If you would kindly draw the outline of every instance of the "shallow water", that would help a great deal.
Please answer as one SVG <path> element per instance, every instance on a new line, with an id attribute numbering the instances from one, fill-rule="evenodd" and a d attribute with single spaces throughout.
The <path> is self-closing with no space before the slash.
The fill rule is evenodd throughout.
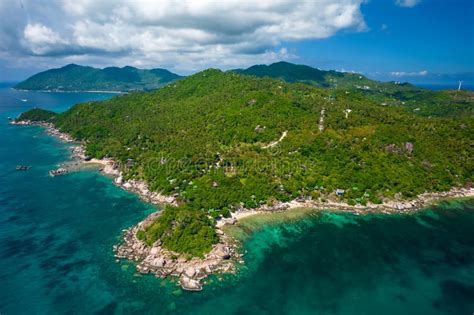
<path id="1" fill-rule="evenodd" d="M 281 224 L 267 222 L 263 226 L 256 218 L 241 229 L 246 262 L 237 275 L 211 278 L 204 291 L 197 293 L 182 292 L 174 282 L 136 274 L 133 264 L 126 262 L 116 264 L 111 247 L 119 241 L 121 230 L 137 222 L 156 209 L 141 202 L 133 195 L 114 186 L 109 179 L 92 170 L 53 178 L 47 176 L 48 171 L 67 159 L 69 153 L 66 145 L 47 135 L 38 127 L 9 126 L 5 119 L 35 105 L 61 111 L 78 102 L 112 97 L 108 94 L 15 92 L 8 89 L 0 89 L 0 314 L 214 314 L 472 314 L 474 307 L 474 201 L 452 202 L 412 215 L 382 215 L 358 216 L 345 213 L 319 213 Z M 16 164 L 32 165 L 31 169 L 22 173 L 14 170 Z"/>
<path id="2" fill-rule="evenodd" d="M 253 286 L 260 286 L 261 290 L 268 286 L 266 292 L 278 305 L 283 314 L 295 313 L 346 314 L 470 314 L 474 308 L 474 202 L 448 202 L 435 209 L 423 211 L 415 215 L 380 215 L 358 216 L 348 213 L 323 212 L 311 217 L 284 225 L 279 224 L 267 226 L 253 234 L 245 244 L 250 257 L 256 257 L 255 261 L 249 261 L 249 273 L 259 277 L 252 277 Z M 257 311 L 266 311 L 272 308 L 272 304 L 261 302 Z"/>

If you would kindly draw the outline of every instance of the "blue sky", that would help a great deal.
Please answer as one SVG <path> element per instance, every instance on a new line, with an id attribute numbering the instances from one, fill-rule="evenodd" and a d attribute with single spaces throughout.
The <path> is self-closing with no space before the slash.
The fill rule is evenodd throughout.
<path id="1" fill-rule="evenodd" d="M 167 68 L 180 74 L 189 74 L 210 67 L 229 69 L 285 60 L 319 68 L 361 72 L 371 78 L 422 83 L 454 83 L 461 79 L 474 85 L 474 1 L 470 0 L 307 0 L 251 0 L 202 0 L 198 1 L 102 0 L 54 0 L 46 2 L 31 0 L 1 0 L 0 5 L 0 81 L 21 80 L 39 71 L 72 63 L 100 67 L 130 65 L 142 68 Z"/>
<path id="2" fill-rule="evenodd" d="M 383 80 L 392 79 L 397 80 L 397 77 L 414 82 L 432 83 L 441 82 L 446 83 L 456 79 L 473 80 L 474 66 L 474 1 L 464 0 L 445 1 L 437 0 L 425 0 L 411 8 L 401 7 L 389 1 L 371 1 L 361 7 L 368 29 L 364 32 L 356 32 L 346 31 L 324 40 L 314 40 L 290 43 L 290 49 L 300 56 L 300 62 L 306 64 L 327 69 L 344 69 L 348 71 L 362 72 L 372 77 Z"/>

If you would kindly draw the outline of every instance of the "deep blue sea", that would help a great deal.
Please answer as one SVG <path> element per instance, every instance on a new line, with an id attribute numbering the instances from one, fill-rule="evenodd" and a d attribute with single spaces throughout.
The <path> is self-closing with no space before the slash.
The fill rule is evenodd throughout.
<path id="1" fill-rule="evenodd" d="M 154 210 L 152 206 L 143 203 L 133 195 L 114 186 L 111 180 L 92 170 L 51 178 L 47 172 L 68 159 L 69 153 L 67 145 L 49 136 L 39 127 L 9 126 L 6 118 L 36 106 L 61 112 L 77 102 L 114 97 L 110 94 L 20 92 L 3 86 L 0 90 L 0 314 L 279 314 L 474 314 L 474 201 L 452 202 L 411 215 L 377 215 L 357 216 L 350 214 L 323 212 L 285 223 L 253 223 L 242 227 L 245 264 L 237 275 L 211 278 L 204 291 L 196 293 L 184 292 L 172 281 L 137 275 L 131 262 L 116 263 L 111 247 L 120 240 L 121 230 L 134 224 Z M 16 164 L 32 165 L 29 171 L 15 171 Z"/>

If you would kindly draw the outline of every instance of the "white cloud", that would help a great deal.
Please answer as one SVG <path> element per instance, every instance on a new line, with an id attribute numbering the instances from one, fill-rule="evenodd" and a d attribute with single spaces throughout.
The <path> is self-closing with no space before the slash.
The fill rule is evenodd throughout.
<path id="1" fill-rule="evenodd" d="M 20 7 L 15 0 L 2 0 L 6 7 L 16 11 L 0 13 L 0 20 L 5 15 L 16 15 L 16 19 L 10 21 L 17 29 L 6 29 L 0 21 L 0 50 L 14 50 L 21 46 L 25 53 L 32 55 L 41 55 L 45 58 L 60 55 L 63 61 L 73 59 L 100 63 L 108 59 L 107 64 L 133 64 L 145 67 L 157 65 L 189 70 L 202 68 L 210 65 L 228 67 L 246 65 L 258 62 L 269 62 L 294 56 L 283 49 L 285 42 L 312 39 L 324 39 L 344 30 L 362 31 L 367 28 L 360 9 L 363 0 L 310 0 L 304 1 L 282 0 L 238 0 L 218 1 L 214 0 L 184 1 L 165 0 L 159 1 L 137 0 L 58 0 L 45 6 L 34 0 L 24 0 Z M 19 45 L 15 45 L 15 38 L 22 38 Z"/>
<path id="2" fill-rule="evenodd" d="M 55 50 L 67 44 L 67 41 L 63 40 L 58 34 L 46 26 L 38 23 L 33 24 L 27 24 L 24 30 L 23 34 L 24 44 L 35 54 L 41 55 Z"/>
<path id="3" fill-rule="evenodd" d="M 396 0 L 396 4 L 399 6 L 404 7 L 411 8 L 415 6 L 421 2 L 421 0 Z"/>
<path id="4" fill-rule="evenodd" d="M 426 76 L 430 73 L 426 70 L 421 70 L 423 71 L 413 72 L 407 72 L 401 71 L 391 72 L 390 75 L 397 77 L 401 77 L 412 76 L 410 77 L 419 76 Z"/>

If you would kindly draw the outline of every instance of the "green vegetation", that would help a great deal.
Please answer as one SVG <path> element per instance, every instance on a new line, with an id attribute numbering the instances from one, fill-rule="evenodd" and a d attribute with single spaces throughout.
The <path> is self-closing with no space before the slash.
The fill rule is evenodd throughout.
<path id="1" fill-rule="evenodd" d="M 158 88 L 170 82 L 183 78 L 164 69 L 143 70 L 128 66 L 122 68 L 112 67 L 101 69 L 71 64 L 58 69 L 53 69 L 39 73 L 16 85 L 15 89 L 34 90 L 82 91 L 121 91 L 150 90 Z"/>
<path id="2" fill-rule="evenodd" d="M 232 71 L 240 74 L 251 75 L 259 77 L 267 77 L 279 79 L 291 83 L 299 82 L 308 84 L 319 87 L 328 88 L 332 87 L 336 78 L 342 78 L 347 75 L 352 76 L 351 74 L 346 74 L 335 71 L 326 71 L 317 69 L 304 65 L 297 65 L 283 61 L 268 65 L 255 65 L 247 69 L 237 69 Z"/>
<path id="3" fill-rule="evenodd" d="M 292 83 L 299 82 L 318 87 L 327 88 L 344 91 L 344 93 L 360 94 L 383 106 L 395 106 L 403 108 L 408 111 L 423 116 L 449 116 L 453 117 L 461 115 L 470 115 L 474 114 L 474 109 L 472 105 L 474 101 L 474 93 L 465 91 L 433 91 L 420 88 L 408 83 L 392 82 L 380 82 L 369 79 L 361 74 L 319 70 L 305 65 L 297 65 L 286 62 L 278 62 L 268 66 L 264 65 L 256 65 L 244 70 L 240 69 L 234 71 L 241 74 L 262 77 L 268 77 L 278 79 Z"/>
<path id="4" fill-rule="evenodd" d="M 185 253 L 201 257 L 211 249 L 212 245 L 218 242 L 218 238 L 215 231 L 213 222 L 201 211 L 195 211 L 190 209 L 186 206 L 173 207 L 167 206 L 160 216 L 149 226 L 145 230 L 141 230 L 137 233 L 137 237 L 146 242 L 150 247 L 156 240 L 160 239 L 164 247 L 179 253 Z"/>
<path id="5" fill-rule="evenodd" d="M 348 93 L 340 89 L 321 89 L 299 83 L 291 84 L 268 78 L 259 78 L 209 69 L 152 92 L 124 95 L 110 100 L 77 105 L 55 117 L 55 125 L 61 130 L 87 142 L 87 154 L 97 158 L 110 156 L 119 162 L 125 177 L 147 180 L 152 190 L 175 196 L 187 207 L 175 209 L 167 207 L 157 223 L 139 235 L 150 244 L 160 237 L 166 247 L 179 252 L 202 254 L 214 240 L 206 218 L 224 216 L 242 205 L 248 208 L 303 197 L 329 199 L 337 188 L 346 190 L 343 199 L 353 204 L 370 202 L 379 203 L 385 198 L 392 198 L 396 195 L 408 199 L 426 191 L 442 191 L 474 181 L 473 132 L 474 118 L 472 114 L 453 117 L 427 117 L 416 115 L 399 106 L 384 106 L 360 93 Z M 319 121 L 324 107 L 324 131 L 319 131 Z M 279 139 L 286 130 L 288 134 L 276 145 L 268 147 L 270 143 Z M 199 235 L 198 240 L 191 241 L 191 235 Z M 191 223 L 193 230 L 185 229 Z"/>
<path id="6" fill-rule="evenodd" d="M 21 114 L 20 115 L 16 120 L 17 121 L 25 121 L 30 120 L 28 121 L 43 122 L 50 122 L 56 115 L 56 113 L 54 112 L 38 108 L 35 108 Z"/>

